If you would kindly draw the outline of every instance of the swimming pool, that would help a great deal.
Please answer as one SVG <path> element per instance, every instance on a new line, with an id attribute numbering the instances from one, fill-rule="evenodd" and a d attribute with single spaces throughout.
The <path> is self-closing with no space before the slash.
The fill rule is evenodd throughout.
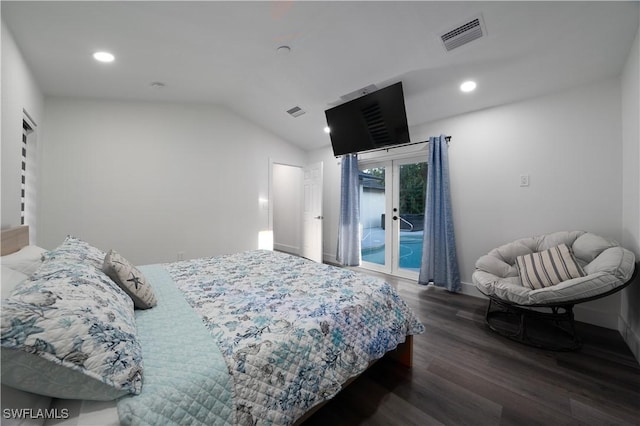
<path id="1" fill-rule="evenodd" d="M 399 255 L 400 259 L 400 268 L 419 271 L 422 255 L 422 247 L 423 237 L 422 232 L 417 232 L 413 233 L 402 233 L 400 236 L 400 251 Z M 385 246 L 382 245 L 374 248 L 363 248 L 361 251 L 363 261 L 384 265 L 385 261 Z"/>

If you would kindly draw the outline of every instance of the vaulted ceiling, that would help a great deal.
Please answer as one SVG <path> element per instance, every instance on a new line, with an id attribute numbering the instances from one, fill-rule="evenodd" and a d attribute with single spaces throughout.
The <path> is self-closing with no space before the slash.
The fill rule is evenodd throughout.
<path id="1" fill-rule="evenodd" d="M 325 123 L 324 110 L 339 103 L 340 97 L 372 84 L 380 88 L 399 81 L 403 81 L 409 126 L 544 94 L 619 75 L 639 26 L 640 4 L 636 2 L 524 2 L 338 1 L 228 2 L 151 1 L 135 2 L 1 2 L 2 22 L 8 26 L 44 94 L 50 96 L 213 104 L 222 105 L 303 149 L 314 149 L 330 145 L 329 136 L 322 131 Z M 484 20 L 486 36 L 448 52 L 444 47 L 439 36 L 477 16 Z M 97 50 L 108 50 L 117 57 L 112 64 L 97 64 L 90 55 Z M 458 90 L 461 81 L 473 78 L 478 84 L 477 91 L 465 95 Z M 306 113 L 294 119 L 286 111 L 298 105 Z M 289 46 L 288 55 L 278 51 L 279 46 Z M 164 88 L 152 87 L 151 82 L 163 82 Z"/>

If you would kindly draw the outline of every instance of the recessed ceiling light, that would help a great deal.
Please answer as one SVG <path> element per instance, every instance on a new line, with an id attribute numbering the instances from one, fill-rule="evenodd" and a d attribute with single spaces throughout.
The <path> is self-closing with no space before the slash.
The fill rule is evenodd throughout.
<path id="1" fill-rule="evenodd" d="M 325 128 L 324 126 L 324 132 L 328 134 L 330 133 L 330 129 L 327 125 Z"/>
<path id="2" fill-rule="evenodd" d="M 463 92 L 470 92 L 476 89 L 477 84 L 473 81 L 464 81 L 460 86 L 460 90 Z"/>
<path id="3" fill-rule="evenodd" d="M 100 52 L 95 52 L 93 55 L 94 59 L 100 62 L 106 63 L 113 62 L 115 58 L 113 54 L 109 53 L 110 52 L 98 51 Z"/>

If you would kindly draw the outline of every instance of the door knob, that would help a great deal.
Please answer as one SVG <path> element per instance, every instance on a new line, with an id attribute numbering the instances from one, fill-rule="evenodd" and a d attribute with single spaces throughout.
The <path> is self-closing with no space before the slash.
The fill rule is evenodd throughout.
<path id="1" fill-rule="evenodd" d="M 323 216 L 315 216 L 314 219 L 323 219 Z"/>
<path id="2" fill-rule="evenodd" d="M 397 216 L 393 216 L 392 219 L 394 220 L 398 220 L 398 217 Z"/>

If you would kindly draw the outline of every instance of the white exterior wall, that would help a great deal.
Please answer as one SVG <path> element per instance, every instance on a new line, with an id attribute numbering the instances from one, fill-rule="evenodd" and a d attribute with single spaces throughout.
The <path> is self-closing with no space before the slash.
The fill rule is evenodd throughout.
<path id="1" fill-rule="evenodd" d="M 386 199 L 385 192 L 381 190 L 371 189 L 365 189 L 361 184 L 360 189 L 360 207 L 361 205 L 360 215 L 361 213 L 360 222 L 364 229 L 369 228 L 381 228 L 381 213 L 385 213 L 385 207 Z M 366 206 L 366 210 L 361 207 Z"/>

